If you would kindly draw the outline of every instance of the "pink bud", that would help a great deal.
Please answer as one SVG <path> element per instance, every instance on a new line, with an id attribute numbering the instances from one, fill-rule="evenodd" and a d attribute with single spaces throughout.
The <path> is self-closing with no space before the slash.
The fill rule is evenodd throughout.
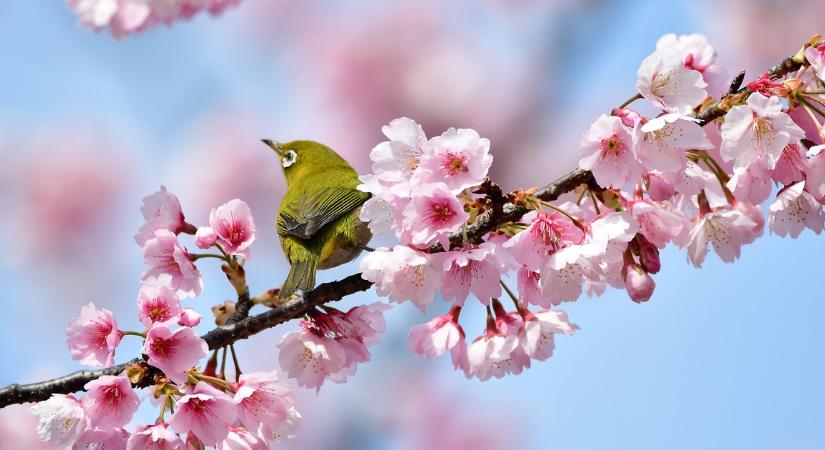
<path id="1" fill-rule="evenodd" d="M 675 193 L 675 189 L 672 183 L 671 183 L 663 177 L 661 173 L 655 172 L 646 173 L 643 178 L 648 196 L 655 201 L 664 201 L 670 199 Z"/>
<path id="2" fill-rule="evenodd" d="M 641 265 L 645 271 L 652 274 L 656 274 L 660 271 L 661 265 L 658 248 L 647 240 L 642 234 L 637 235 L 637 240 L 639 244 L 639 252 Z"/>
<path id="3" fill-rule="evenodd" d="M 202 315 L 190 308 L 184 308 L 181 312 L 178 324 L 185 327 L 194 327 L 198 325 L 202 319 Z"/>
<path id="4" fill-rule="evenodd" d="M 195 235 L 195 242 L 196 246 L 202 249 L 207 249 L 213 246 L 217 242 L 218 236 L 212 228 L 208 226 L 199 227 Z"/>
<path id="5" fill-rule="evenodd" d="M 648 273 L 643 270 L 638 264 L 630 264 L 626 267 L 625 286 L 627 291 L 631 299 L 637 303 L 647 302 L 651 297 L 655 288 L 655 283 Z"/>

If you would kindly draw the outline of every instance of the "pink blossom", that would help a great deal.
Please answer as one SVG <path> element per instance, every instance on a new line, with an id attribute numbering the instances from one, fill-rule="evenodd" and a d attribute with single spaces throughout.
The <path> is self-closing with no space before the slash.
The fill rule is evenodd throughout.
<path id="1" fill-rule="evenodd" d="M 651 171 L 644 175 L 643 180 L 646 190 L 646 192 L 650 199 L 656 201 L 665 201 L 671 198 L 675 193 L 675 187 L 672 182 L 663 176 L 661 172 L 657 171 Z"/>
<path id="2" fill-rule="evenodd" d="M 686 218 L 667 204 L 643 200 L 629 203 L 629 209 L 639 225 L 640 231 L 647 239 L 651 243 L 659 248 L 663 248 L 679 234 L 687 222 Z"/>
<path id="3" fill-rule="evenodd" d="M 695 267 L 701 267 L 707 253 L 709 245 L 713 245 L 714 250 L 724 262 L 732 262 L 739 258 L 741 246 L 752 238 L 754 227 L 758 224 L 739 209 L 721 208 L 716 210 L 700 214 L 692 221 L 690 225 L 684 228 L 677 240 L 681 248 L 688 248 L 688 258 Z"/>
<path id="4" fill-rule="evenodd" d="M 150 327 L 154 324 L 179 318 L 181 314 L 181 306 L 177 294 L 166 286 L 157 284 L 144 284 L 139 291 L 138 300 L 138 318 L 143 325 Z"/>
<path id="5" fill-rule="evenodd" d="M 785 185 L 793 184 L 805 178 L 805 174 L 808 168 L 808 163 L 806 157 L 805 152 L 801 146 L 796 144 L 789 144 L 784 148 L 772 174 L 772 179 L 776 182 Z"/>
<path id="6" fill-rule="evenodd" d="M 641 95 L 650 102 L 668 112 L 675 112 L 687 114 L 707 96 L 705 89 L 707 84 L 703 79 L 701 72 L 694 70 L 685 66 L 685 54 L 679 48 L 660 48 L 643 60 L 637 72 L 636 88 Z"/>
<path id="7" fill-rule="evenodd" d="M 142 275 L 142 281 L 153 280 L 166 283 L 181 296 L 198 296 L 202 290 L 202 283 L 201 274 L 190 258 L 187 249 L 181 245 L 174 234 L 165 230 L 156 231 L 155 237 L 145 242 L 143 249 L 144 261 L 149 267 Z"/>
<path id="8" fill-rule="evenodd" d="M 390 305 L 383 303 L 377 302 L 367 305 L 362 305 L 354 307 L 345 313 L 341 313 L 339 310 L 328 311 L 328 315 L 336 324 L 342 335 L 353 338 L 367 345 L 374 345 L 380 341 L 380 336 L 386 329 L 386 321 L 383 313 L 390 308 Z"/>
<path id="9" fill-rule="evenodd" d="M 756 159 L 749 166 L 735 169 L 733 175 L 726 185 L 729 190 L 734 194 L 737 199 L 755 204 L 759 204 L 767 200 L 771 193 L 771 171 L 761 159 Z"/>
<path id="10" fill-rule="evenodd" d="M 517 288 L 521 299 L 526 303 L 549 308 L 553 304 L 554 295 L 545 294 L 540 282 L 540 273 L 529 269 L 524 266 L 517 271 Z"/>
<path id="11" fill-rule="evenodd" d="M 292 406 L 287 412 L 287 419 L 272 431 L 270 436 L 272 441 L 276 443 L 280 443 L 282 439 L 295 439 L 295 432 L 299 426 L 302 420 L 301 414 Z"/>
<path id="12" fill-rule="evenodd" d="M 360 263 L 360 270 L 364 279 L 375 283 L 376 291 L 379 296 L 386 297 L 393 302 L 399 302 L 410 301 L 423 311 L 429 303 L 433 301 L 436 290 L 441 286 L 443 275 L 440 261 L 437 256 L 431 255 L 405 246 L 399 245 L 391 249 L 379 248 L 363 257 Z"/>
<path id="13" fill-rule="evenodd" d="M 80 402 L 72 395 L 53 394 L 48 400 L 36 404 L 29 409 L 31 413 L 39 418 L 37 433 L 41 440 L 68 449 L 87 428 L 88 422 Z"/>
<path id="14" fill-rule="evenodd" d="M 584 237 L 584 232 L 574 224 L 570 218 L 556 211 L 549 213 L 541 211 L 531 211 L 522 218 L 522 222 L 531 224 L 524 230 L 519 232 L 503 244 L 504 248 L 509 249 L 509 253 L 516 262 L 527 267 L 531 270 L 538 271 L 544 263 L 548 255 L 568 245 L 581 243 Z"/>
<path id="15" fill-rule="evenodd" d="M 194 310 L 190 308 L 185 308 L 181 310 L 179 319 L 178 324 L 185 327 L 195 327 L 199 324 L 202 319 L 202 315 L 201 315 Z"/>
<path id="16" fill-rule="evenodd" d="M 381 183 L 375 174 L 360 175 L 359 178 L 362 183 L 356 187 L 359 190 L 373 195 L 363 204 L 359 213 L 359 219 L 364 222 L 367 222 L 371 232 L 375 235 L 387 233 L 391 233 L 395 224 L 396 209 L 403 210 L 407 203 L 407 199 L 399 200 L 391 193 L 389 188 Z"/>
<path id="17" fill-rule="evenodd" d="M 465 247 L 448 252 L 443 262 L 444 277 L 441 287 L 441 292 L 445 300 L 454 300 L 455 305 L 462 306 L 471 292 L 482 304 L 488 304 L 490 299 L 501 295 L 500 278 L 501 274 L 492 254 L 492 245 L 484 243 L 475 248 Z"/>
<path id="18" fill-rule="evenodd" d="M 825 145 L 820 145 L 810 148 L 809 153 L 810 158 L 808 161 L 808 166 L 805 172 L 806 176 L 806 180 L 805 189 L 810 193 L 821 203 L 825 203 Z"/>
<path id="19" fill-rule="evenodd" d="M 79 436 L 72 447 L 72 450 L 127 450 L 127 442 L 130 436 L 128 432 L 122 428 L 106 429 L 97 428 L 95 429 L 89 429 Z"/>
<path id="20" fill-rule="evenodd" d="M 782 190 L 777 196 L 776 200 L 769 208 L 770 212 L 768 220 L 769 228 L 778 235 L 783 237 L 789 235 L 793 238 L 797 238 L 806 227 L 817 234 L 821 233 L 825 224 L 825 214 L 822 210 L 822 205 L 809 193 L 804 190 L 805 181 L 801 181 Z"/>
<path id="21" fill-rule="evenodd" d="M 455 305 L 451 310 L 449 315 L 439 316 L 424 324 L 418 325 L 412 328 L 408 337 L 408 346 L 412 352 L 416 353 L 430 359 L 434 358 L 457 347 L 460 341 L 464 341 L 464 331 L 458 323 L 457 318 L 461 308 Z"/>
<path id="22" fill-rule="evenodd" d="M 216 232 L 210 227 L 208 226 L 198 227 L 194 240 L 195 244 L 198 248 L 207 249 L 211 247 L 216 244 L 218 240 L 218 236 Z"/>
<path id="23" fill-rule="evenodd" d="M 175 411 L 168 421 L 171 427 L 178 433 L 192 433 L 206 445 L 211 446 L 226 438 L 229 432 L 229 426 L 234 423 L 237 417 L 234 403 L 224 394 L 202 380 L 195 387 L 193 393 L 177 399 Z"/>
<path id="24" fill-rule="evenodd" d="M 650 120 L 640 127 L 641 134 L 638 139 L 637 155 L 640 162 L 649 170 L 658 170 L 664 172 L 672 172 L 681 170 L 686 162 L 685 151 L 689 149 L 710 149 L 712 145 L 706 136 L 701 126 L 692 118 L 678 114 L 666 114 Z"/>
<path id="25" fill-rule="evenodd" d="M 154 425 L 142 425 L 138 426 L 127 442 L 126 450 L 185 450 L 184 444 L 180 439 L 176 433 L 169 429 L 166 423 L 161 422 Z"/>
<path id="26" fill-rule="evenodd" d="M 765 223 L 765 220 L 760 207 L 751 203 L 738 200 L 734 206 L 734 209 L 750 219 L 754 224 L 752 227 L 743 229 L 740 235 L 743 245 L 752 243 L 759 237 L 762 235 Z"/>
<path id="27" fill-rule="evenodd" d="M 757 92 L 749 96 L 746 105 L 739 105 L 732 107 L 725 117 L 725 121 L 721 128 L 722 142 L 720 149 L 722 157 L 725 161 L 733 161 L 735 170 L 743 170 L 760 158 L 769 169 L 773 169 L 782 154 L 784 147 L 790 144 L 797 144 L 800 139 L 804 137 L 804 133 L 782 109 L 781 99 L 775 96 L 766 97 Z"/>
<path id="28" fill-rule="evenodd" d="M 347 356 L 346 352 L 337 341 L 318 335 L 314 331 L 304 328 L 299 331 L 286 333 L 279 344 L 279 361 L 281 368 L 287 371 L 287 377 L 296 379 L 299 386 L 318 390 L 329 376 L 337 373 L 343 369 L 347 361 Z"/>
<path id="29" fill-rule="evenodd" d="M 484 335 L 480 336 L 467 348 L 467 355 L 469 367 L 469 372 L 468 376 L 474 376 L 482 381 L 486 381 L 492 377 L 501 378 L 506 375 L 509 363 L 507 361 L 519 344 L 517 335 L 503 333 L 494 327 Z"/>
<path id="30" fill-rule="evenodd" d="M 167 191 L 165 186 L 161 186 L 160 191 L 154 193 L 144 198 L 141 212 L 145 220 L 138 233 L 135 237 L 137 244 L 143 248 L 145 242 L 155 237 L 155 232 L 159 230 L 166 230 L 171 232 L 177 234 L 190 227 L 186 222 L 179 200 L 175 195 Z"/>
<path id="31" fill-rule="evenodd" d="M 172 380 L 179 383 L 186 380 L 185 371 L 197 365 L 208 353 L 207 343 L 197 335 L 193 329 L 188 327 L 181 328 L 173 332 L 170 328 L 168 323 L 160 323 L 155 325 L 148 331 L 144 345 L 143 351 L 149 358 L 147 363 L 161 370 Z"/>
<path id="32" fill-rule="evenodd" d="M 635 263 L 631 263 L 626 266 L 625 287 L 630 297 L 634 302 L 639 303 L 648 301 L 651 297 L 655 288 L 655 282 L 643 268 Z"/>
<path id="33" fill-rule="evenodd" d="M 104 309 L 97 310 L 92 302 L 81 308 L 80 317 L 70 321 L 66 329 L 67 343 L 72 359 L 78 360 L 83 364 L 98 367 L 111 366 L 114 361 L 115 350 L 124 334 L 117 328 L 117 323 L 111 311 Z"/>
<path id="34" fill-rule="evenodd" d="M 439 136 L 431 139 L 427 147 L 429 151 L 423 152 L 419 174 L 419 182 L 444 182 L 451 191 L 456 194 L 467 188 L 481 184 L 492 163 L 493 157 L 489 153 L 490 143 L 488 139 L 481 138 L 475 130 L 469 129 L 455 129 L 451 128 Z"/>
<path id="35" fill-rule="evenodd" d="M 215 446 L 215 450 L 270 450 L 267 438 L 260 434 L 250 432 L 247 428 L 233 427 L 227 436 Z"/>
<path id="36" fill-rule="evenodd" d="M 128 424 L 141 403 L 137 395 L 132 388 L 131 383 L 126 375 L 114 376 L 105 375 L 84 385 L 87 394 L 82 400 L 82 407 L 94 427 L 105 428 L 122 427 Z"/>
<path id="37" fill-rule="evenodd" d="M 805 57 L 810 64 L 817 78 L 825 81 L 825 42 L 815 47 L 813 46 L 808 47 L 805 51 Z"/>
<path id="38" fill-rule="evenodd" d="M 217 242 L 227 253 L 241 256 L 248 260 L 249 257 L 249 248 L 256 239 L 256 229 L 249 206 L 241 200 L 234 199 L 211 211 L 209 220 L 210 226 L 217 235 Z"/>
<path id="39" fill-rule="evenodd" d="M 579 327 L 570 323 L 566 313 L 562 311 L 550 310 L 544 310 L 527 314 L 525 320 L 523 329 L 520 335 L 520 345 L 529 357 L 542 361 L 552 356 L 554 349 L 554 334 L 562 334 L 572 335 Z"/>
<path id="40" fill-rule="evenodd" d="M 248 429 L 257 430 L 259 426 L 264 425 L 270 435 L 272 429 L 278 426 L 287 419 L 287 412 L 293 404 L 292 393 L 289 387 L 278 379 L 275 373 L 253 373 L 241 375 L 233 400 L 236 407 L 239 421 Z"/>
<path id="41" fill-rule="evenodd" d="M 628 128 L 623 125 L 620 118 L 613 116 L 602 115 L 593 122 L 588 131 L 583 135 L 580 145 L 580 156 L 579 167 L 586 170 L 591 170 L 596 180 L 601 186 L 618 188 L 635 181 L 641 176 L 642 166 L 637 160 L 634 138 Z"/>
<path id="42" fill-rule="evenodd" d="M 69 0 L 69 7 L 75 14 L 83 25 L 95 31 L 99 31 L 108 27 L 115 38 L 119 38 L 132 34 L 163 24 L 170 24 L 178 20 L 190 18 L 200 11 L 207 11 L 213 15 L 219 14 L 228 7 L 238 4 L 240 0 Z"/>
<path id="43" fill-rule="evenodd" d="M 698 34 L 676 36 L 675 34 L 666 34 L 657 41 L 657 50 L 673 48 L 680 52 L 683 58 L 685 67 L 700 72 L 707 85 L 708 93 L 715 97 L 721 96 L 727 88 L 728 77 L 726 72 L 718 63 L 718 55 L 705 36 Z"/>
<path id="44" fill-rule="evenodd" d="M 403 240 L 408 240 L 415 245 L 428 247 L 438 241 L 445 248 L 449 248 L 449 234 L 458 231 L 464 223 L 468 220 L 469 216 L 464 210 L 462 203 L 452 194 L 444 183 L 435 183 L 422 186 L 416 189 L 415 195 L 405 209 L 401 235 Z"/>
<path id="45" fill-rule="evenodd" d="M 370 155 L 372 162 L 372 171 L 380 181 L 392 184 L 409 181 L 415 171 L 419 166 L 427 139 L 421 126 L 409 118 L 403 117 L 394 120 L 382 128 L 382 132 L 389 140 L 379 144 L 371 150 Z"/>

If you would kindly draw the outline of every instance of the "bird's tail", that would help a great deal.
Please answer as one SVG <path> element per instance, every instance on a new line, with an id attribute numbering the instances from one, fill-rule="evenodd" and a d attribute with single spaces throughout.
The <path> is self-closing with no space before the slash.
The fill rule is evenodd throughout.
<path id="1" fill-rule="evenodd" d="M 280 298 L 287 298 L 299 289 L 305 292 L 315 288 L 315 281 L 317 258 L 311 258 L 303 261 L 295 261 L 291 267 L 289 274 L 280 291 Z"/>

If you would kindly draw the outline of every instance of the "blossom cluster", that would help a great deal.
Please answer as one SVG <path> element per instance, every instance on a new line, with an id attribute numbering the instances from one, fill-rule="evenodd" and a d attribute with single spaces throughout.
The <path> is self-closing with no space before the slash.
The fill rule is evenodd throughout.
<path id="1" fill-rule="evenodd" d="M 687 259 L 700 268 L 711 246 L 725 263 L 739 259 L 742 247 L 762 235 L 766 220 L 759 206 L 772 195 L 774 185 L 778 186 L 767 220 L 769 230 L 781 236 L 796 237 L 806 228 L 820 234 L 825 223 L 825 164 L 823 132 L 825 45 L 807 47 L 803 69 L 782 79 L 766 74 L 748 85 L 748 90 L 724 93 L 725 76 L 716 53 L 703 35 L 668 35 L 659 40 L 656 50 L 640 64 L 637 83 L 638 95 L 610 113 L 598 117 L 581 138 L 579 167 L 592 173 L 594 184 L 584 184 L 551 204 L 535 190 L 515 191 L 507 199 L 531 210 L 517 222 L 505 223 L 479 240 L 466 238 L 466 231 L 493 200 L 481 188 L 490 165 L 489 142 L 470 129 L 451 129 L 429 140 L 417 123 L 407 118 L 396 119 L 382 129 L 388 140 L 371 150 L 372 173 L 362 176 L 360 189 L 373 194 L 360 213 L 374 233 L 392 233 L 399 242 L 393 248 L 380 247 L 361 260 L 362 277 L 375 283 L 377 293 L 393 302 L 410 302 L 423 310 L 439 296 L 453 305 L 449 312 L 411 330 L 408 343 L 411 350 L 429 359 L 449 352 L 454 366 L 470 377 L 485 379 L 523 371 L 533 359 L 544 360 L 552 354 L 555 334 L 571 334 L 577 329 L 556 306 L 579 299 L 582 294 L 599 295 L 609 286 L 625 290 L 633 302 L 648 302 L 656 288 L 652 276 L 661 270 L 659 251 L 670 243 L 687 250 Z M 471 294 L 487 311 L 483 333 L 468 343 L 458 317 Z M 727 113 L 708 124 L 695 118 L 720 96 Z M 648 118 L 629 106 L 635 101 L 643 99 L 660 112 Z M 503 287 L 515 307 L 509 312 L 501 303 Z M 506 285 L 510 277 L 516 278 L 517 294 Z M 463 234 L 463 244 L 454 245 Z"/>
<path id="2" fill-rule="evenodd" d="M 213 15 L 218 15 L 228 8 L 237 5 L 241 0 L 68 0 L 68 6 L 84 26 L 96 31 L 109 28 L 112 35 L 117 38 L 140 32 L 158 25 L 164 24 L 169 25 L 181 19 L 189 19 L 202 11 L 206 11 Z"/>
<path id="3" fill-rule="evenodd" d="M 30 409 L 39 419 L 38 433 L 42 440 L 65 448 L 160 449 L 204 448 L 257 450 L 269 448 L 269 444 L 288 434 L 301 417 L 294 408 L 291 389 L 272 372 L 241 374 L 236 360 L 236 380 L 228 382 L 223 368 L 217 373 L 217 350 L 202 369 L 197 368 L 209 353 L 208 345 L 194 330 L 203 317 L 181 303 L 185 298 L 200 295 L 202 288 L 201 272 L 195 264 L 200 258 L 212 257 L 224 260 L 224 272 L 235 274 L 230 279 L 243 278 L 242 266 L 250 257 L 249 247 L 256 239 L 256 231 L 249 207 L 240 200 L 232 200 L 212 210 L 208 225 L 199 228 L 187 223 L 178 198 L 163 187 L 159 191 L 145 198 L 141 211 L 145 220 L 134 240 L 142 247 L 146 267 L 137 301 L 137 318 L 145 331 L 122 331 L 111 311 L 97 308 L 92 302 L 82 308 L 80 316 L 70 322 L 66 330 L 68 347 L 72 358 L 92 367 L 113 366 L 116 349 L 124 337 L 134 335 L 143 339 L 142 351 L 147 365 L 128 366 L 121 374 L 102 376 L 86 384 L 84 396 L 56 395 Z M 137 390 L 141 386 L 149 386 L 152 403 L 161 409 L 156 423 L 139 425 L 131 432 L 125 429 L 140 405 Z M 179 239 L 180 234 L 194 234 L 194 245 L 202 249 L 216 248 L 217 254 L 192 254 Z M 228 351 L 235 351 L 224 347 L 224 362 Z M 235 286 L 241 292 L 245 285 Z"/>

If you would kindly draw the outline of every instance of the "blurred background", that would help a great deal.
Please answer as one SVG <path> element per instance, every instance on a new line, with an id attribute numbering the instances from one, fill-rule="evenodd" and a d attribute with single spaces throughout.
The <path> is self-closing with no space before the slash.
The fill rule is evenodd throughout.
<path id="1" fill-rule="evenodd" d="M 78 369 L 64 346 L 64 326 L 88 301 L 115 311 L 122 329 L 137 329 L 135 302 L 143 263 L 132 237 L 140 223 L 140 199 L 163 184 L 179 196 L 190 223 L 205 224 L 210 209 L 237 196 L 251 204 L 260 233 L 247 268 L 253 292 L 279 285 L 287 270 L 274 231 L 274 213 L 284 187 L 277 160 L 258 140 L 312 138 L 336 148 L 363 173 L 369 170 L 368 151 L 382 139 L 381 126 L 399 115 L 417 119 L 432 136 L 451 126 L 474 128 L 492 141 L 493 177 L 507 189 L 545 184 L 576 165 L 579 137 L 593 118 L 633 95 L 637 67 L 663 33 L 704 33 L 711 39 L 730 74 L 746 68 L 750 80 L 795 51 L 825 24 L 825 10 L 819 0 L 695 1 L 499 0 L 397 1 L 247 0 L 218 18 L 204 16 L 118 41 L 82 28 L 60 0 L 0 2 L 0 281 L 0 304 L 7 320 L 0 327 L 0 384 L 36 381 Z M 674 248 L 665 252 L 653 300 L 639 306 L 615 290 L 565 307 L 582 331 L 558 339 L 555 357 L 517 376 L 485 382 L 467 381 L 444 360 L 426 361 L 410 354 L 405 345 L 408 328 L 428 319 L 410 305 L 397 306 L 388 314 L 389 330 L 367 364 L 345 385 L 326 384 L 319 394 L 297 388 L 297 406 L 305 417 L 296 440 L 281 445 L 298 449 L 778 449 L 825 449 L 825 305 L 821 288 L 823 240 L 808 231 L 797 241 L 768 236 L 745 248 L 738 264 L 724 265 L 714 255 L 697 271 Z M 21 406 L 0 410 L 0 449 L 48 448 L 37 443 L 33 421 Z M 245 371 L 276 368 L 276 343 L 291 324 L 237 344 Z M 205 274 L 206 294 L 185 303 L 208 316 L 210 307 L 233 296 L 221 273 L 207 262 L 200 265 Z M 461 319 L 471 337 L 484 328 L 480 310 Z M 319 274 L 322 282 L 355 272 L 356 264 Z M 136 341 L 120 346 L 117 361 L 125 361 L 137 352 Z M 341 308 L 376 300 L 371 292 L 351 297 Z M 435 305 L 428 315 L 443 313 L 447 305 Z M 156 412 L 145 410 L 140 420 L 152 421 Z"/>

